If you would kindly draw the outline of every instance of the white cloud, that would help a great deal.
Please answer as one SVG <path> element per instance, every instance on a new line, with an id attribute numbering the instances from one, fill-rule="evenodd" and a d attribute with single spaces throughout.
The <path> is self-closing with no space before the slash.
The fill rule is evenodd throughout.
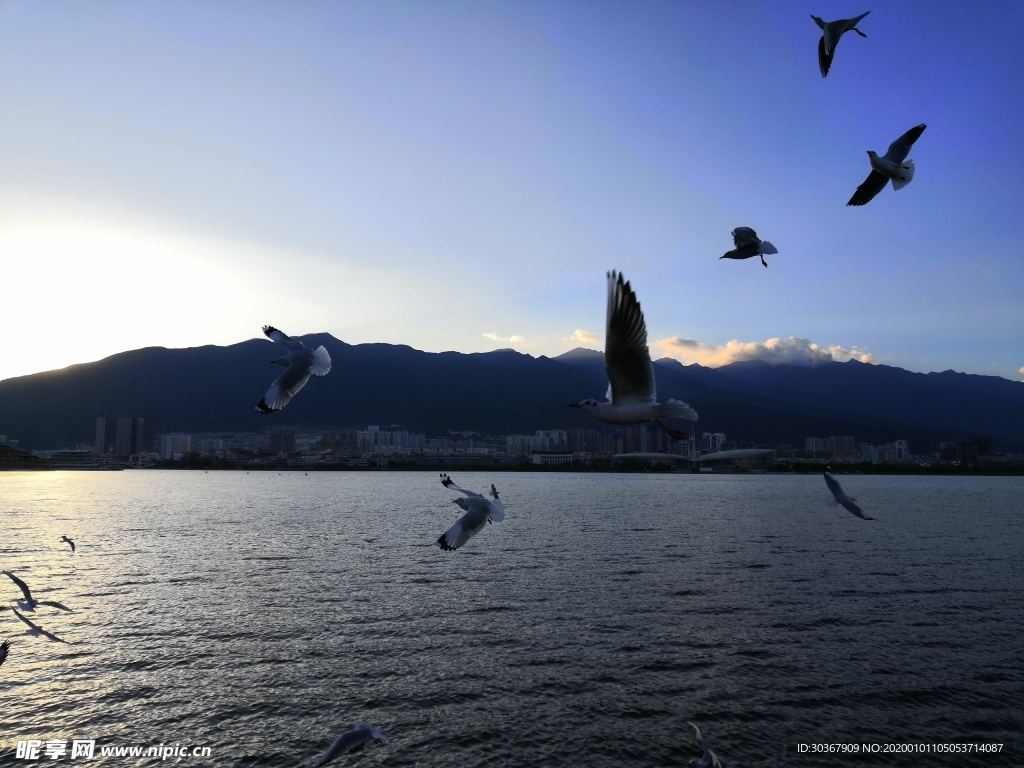
<path id="1" fill-rule="evenodd" d="M 773 365 L 783 364 L 811 366 L 834 361 L 840 362 L 852 359 L 867 363 L 878 363 L 877 358 L 865 350 L 855 346 L 847 348 L 837 345 L 823 347 L 806 339 L 791 337 L 786 339 L 772 338 L 764 342 L 744 342 L 733 340 L 724 345 L 705 344 L 694 340 L 674 337 L 654 342 L 653 346 L 663 349 L 667 355 L 687 364 L 696 363 L 710 367 L 717 367 L 744 360 L 762 360 Z"/>
<path id="2" fill-rule="evenodd" d="M 495 333 L 484 333 L 483 336 L 488 339 L 498 342 L 506 342 L 512 344 L 517 344 L 525 342 L 525 337 L 513 334 L 509 337 L 503 337 Z"/>
<path id="3" fill-rule="evenodd" d="M 592 332 L 586 331 L 578 328 L 569 338 L 563 338 L 563 341 L 573 341 L 588 344 L 598 344 L 599 340 L 597 334 Z"/>
<path id="4" fill-rule="evenodd" d="M 1019 373 L 1024 374 L 1024 367 L 1022 367 L 1019 369 Z"/>

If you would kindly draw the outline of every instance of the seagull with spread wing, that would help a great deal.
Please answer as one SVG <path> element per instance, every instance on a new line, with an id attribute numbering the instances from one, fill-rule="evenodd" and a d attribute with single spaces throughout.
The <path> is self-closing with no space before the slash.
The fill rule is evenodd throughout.
<path id="1" fill-rule="evenodd" d="M 697 726 L 691 722 L 687 722 L 693 742 L 701 747 L 703 751 L 702 758 L 692 758 L 688 761 L 691 768 L 725 768 L 724 763 L 722 763 L 714 752 L 709 747 Z"/>
<path id="2" fill-rule="evenodd" d="M 264 326 L 263 331 L 267 337 L 286 348 L 288 353 L 270 362 L 284 366 L 286 370 L 272 384 L 269 390 L 255 408 L 265 414 L 281 410 L 306 383 L 312 375 L 323 377 L 331 370 L 332 364 L 327 350 L 321 345 L 315 350 L 310 350 L 298 340 L 292 339 L 282 332 L 271 326 Z"/>
<path id="3" fill-rule="evenodd" d="M 66 641 L 46 631 L 21 614 L 16 609 L 12 609 L 15 614 L 19 619 L 31 628 L 24 633 L 36 637 L 43 636 L 54 642 L 66 643 Z"/>
<path id="4" fill-rule="evenodd" d="M 857 28 L 856 24 L 870 13 L 870 11 L 854 18 L 839 20 L 831 22 L 826 22 L 812 14 L 811 17 L 818 26 L 822 29 L 823 33 L 818 45 L 818 53 L 819 67 L 823 78 L 827 77 L 834 55 L 836 47 L 842 35 L 848 31 L 853 31 L 863 37 L 868 37 Z"/>
<path id="5" fill-rule="evenodd" d="M 872 170 L 867 178 L 857 189 L 847 204 L 849 206 L 861 206 L 871 201 L 885 186 L 891 180 L 893 189 L 898 191 L 911 182 L 914 175 L 915 167 L 912 160 L 904 162 L 912 147 L 927 127 L 924 123 L 909 130 L 890 145 L 885 155 L 880 157 L 873 151 L 867 151 Z"/>
<path id="6" fill-rule="evenodd" d="M 76 552 L 75 551 L 75 545 L 73 540 L 69 539 L 66 535 L 62 535 L 61 541 L 70 545 L 72 553 Z"/>
<path id="7" fill-rule="evenodd" d="M 569 406 L 585 410 L 600 421 L 620 425 L 633 425 L 653 421 L 673 438 L 680 440 L 684 437 L 682 432 L 668 428 L 662 421 L 668 418 L 682 418 L 697 421 L 697 413 L 686 403 L 673 399 L 659 404 L 656 397 L 654 371 L 647 344 L 647 332 L 641 307 L 628 282 L 613 270 L 608 273 L 608 290 L 604 362 L 609 385 L 605 403 L 590 398 Z"/>
<path id="8" fill-rule="evenodd" d="M 26 611 L 34 611 L 36 606 L 43 605 L 57 608 L 69 612 L 73 610 L 58 602 L 54 601 L 39 601 L 33 598 L 28 585 L 22 580 L 9 571 L 4 570 L 3 573 L 10 577 L 21 590 L 25 598 L 25 601 L 18 601 L 18 607 Z"/>
<path id="9" fill-rule="evenodd" d="M 837 479 L 831 472 L 831 468 L 827 466 L 824 474 L 824 478 L 827 486 L 834 498 L 833 504 L 842 506 L 859 518 L 866 520 L 872 520 L 875 519 L 869 516 L 855 503 L 856 499 L 848 496 L 843 490 Z"/>
<path id="10" fill-rule="evenodd" d="M 315 763 L 313 768 L 320 768 L 345 753 L 352 753 L 363 749 L 366 745 L 371 743 L 386 744 L 389 739 L 375 727 L 366 723 L 357 723 L 351 725 L 348 731 L 342 734 Z"/>
<path id="11" fill-rule="evenodd" d="M 459 498 L 451 501 L 466 512 L 442 535 L 436 540 L 436 545 L 445 551 L 452 551 L 460 547 L 482 530 L 489 523 L 503 521 L 505 514 L 504 507 L 500 501 L 495 485 L 491 485 L 491 500 L 480 494 L 458 487 L 448 475 L 441 473 L 441 482 L 445 487 L 464 494 L 465 498 Z"/>
<path id="12" fill-rule="evenodd" d="M 763 266 L 768 266 L 764 258 L 764 254 L 777 254 L 778 252 L 774 245 L 767 241 L 763 241 L 759 238 L 754 230 L 748 227 L 739 227 L 731 232 L 736 248 L 724 254 L 720 259 L 745 259 L 760 256 Z"/>

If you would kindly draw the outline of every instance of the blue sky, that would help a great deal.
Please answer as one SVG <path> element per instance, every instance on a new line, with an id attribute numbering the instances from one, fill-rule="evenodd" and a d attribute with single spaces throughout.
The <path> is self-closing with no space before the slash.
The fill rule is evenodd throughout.
<path id="1" fill-rule="evenodd" d="M 951 369 L 1024 379 L 1024 261 L 1015 223 L 1024 210 L 1022 3 L 884 3 L 469 2 L 0 2 L 0 257 L 9 329 L 0 380 L 143 347 L 238 343 L 271 323 L 293 335 L 326 330 L 344 341 L 402 343 L 430 351 L 512 348 L 552 356 L 579 345 L 601 348 L 606 270 L 616 267 L 632 282 L 644 309 L 653 353 L 712 365 L 746 357 L 794 361 L 855 356 L 920 371 Z M 918 167 L 913 183 L 896 194 L 890 186 L 863 209 L 844 205 L 869 171 L 866 149 L 879 151 L 918 122 L 929 126 L 910 155 Z M 815 55 L 820 32 L 808 15 L 841 18 L 872 11 L 839 45 L 829 78 L 821 79 Z M 758 261 L 720 261 L 736 226 L 751 226 L 779 249 L 765 270 Z"/>

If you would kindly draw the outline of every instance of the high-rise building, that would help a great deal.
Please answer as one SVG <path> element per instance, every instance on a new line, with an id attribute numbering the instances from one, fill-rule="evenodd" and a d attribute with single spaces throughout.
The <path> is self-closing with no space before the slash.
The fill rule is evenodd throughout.
<path id="1" fill-rule="evenodd" d="M 296 449 L 296 431 L 294 427 L 288 426 L 277 426 L 271 429 L 271 452 L 275 454 L 285 454 L 294 453 Z"/>
<path id="2" fill-rule="evenodd" d="M 99 455 L 104 455 L 113 450 L 114 444 L 114 419 L 108 416 L 99 416 L 96 420 L 96 425 L 94 445 L 94 452 Z"/>
<path id="3" fill-rule="evenodd" d="M 169 433 L 161 436 L 160 445 L 160 453 L 163 458 L 172 458 L 191 451 L 191 435 L 178 433 Z"/>

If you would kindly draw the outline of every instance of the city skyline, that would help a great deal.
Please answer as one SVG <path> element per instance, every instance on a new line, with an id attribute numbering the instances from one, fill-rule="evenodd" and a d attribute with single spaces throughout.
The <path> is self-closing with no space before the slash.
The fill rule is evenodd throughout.
<path id="1" fill-rule="evenodd" d="M 603 343 L 604 272 L 617 267 L 630 279 L 644 308 L 653 354 L 712 366 L 739 359 L 799 362 L 853 358 L 922 371 L 958 370 L 1020 380 L 1024 366 L 1024 272 L 1011 222 L 1022 201 L 1021 106 L 1005 95 L 1021 91 L 1024 69 L 1014 35 L 1024 21 L 1024 7 L 1002 2 L 979 14 L 968 8 L 883 1 L 861 24 L 868 39 L 845 42 L 826 81 L 817 72 L 815 6 L 739 3 L 723 6 L 492 3 L 469 6 L 146 4 L 110 6 L 104 14 L 65 4 L 7 2 L 0 8 L 0 249 L 11 268 L 6 305 L 15 317 L 32 317 L 33 334 L 15 334 L 0 365 L 0 381 L 147 346 L 188 347 L 253 339 L 270 322 L 295 335 L 324 330 L 350 343 L 380 342 L 467 353 L 505 347 L 547 356 Z M 898 194 L 887 188 L 863 210 L 844 206 L 868 170 L 866 150 L 884 151 L 891 140 L 918 122 L 930 125 L 915 147 L 916 180 Z M 737 226 L 751 226 L 779 248 L 769 265 L 719 260 Z"/>

